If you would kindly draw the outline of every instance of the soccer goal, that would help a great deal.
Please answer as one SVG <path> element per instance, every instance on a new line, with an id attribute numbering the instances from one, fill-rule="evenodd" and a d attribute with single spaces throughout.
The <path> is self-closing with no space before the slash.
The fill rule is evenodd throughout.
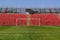
<path id="1" fill-rule="evenodd" d="M 16 26 L 40 26 L 40 19 L 38 18 L 16 18 Z"/>

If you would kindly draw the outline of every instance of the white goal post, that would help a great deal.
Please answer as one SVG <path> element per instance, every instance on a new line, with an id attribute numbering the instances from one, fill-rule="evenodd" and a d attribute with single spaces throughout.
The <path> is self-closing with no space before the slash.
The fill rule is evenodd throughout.
<path id="1" fill-rule="evenodd" d="M 16 18 L 16 26 L 40 26 L 40 18 Z"/>

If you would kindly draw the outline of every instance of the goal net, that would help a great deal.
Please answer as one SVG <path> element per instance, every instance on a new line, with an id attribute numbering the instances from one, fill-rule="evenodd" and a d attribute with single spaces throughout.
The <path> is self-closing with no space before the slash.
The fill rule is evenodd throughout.
<path id="1" fill-rule="evenodd" d="M 16 26 L 40 26 L 40 19 L 38 18 L 17 18 L 16 21 Z"/>

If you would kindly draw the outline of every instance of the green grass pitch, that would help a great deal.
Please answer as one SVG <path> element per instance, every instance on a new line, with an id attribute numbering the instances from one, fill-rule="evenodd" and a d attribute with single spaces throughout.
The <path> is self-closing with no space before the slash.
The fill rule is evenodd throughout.
<path id="1" fill-rule="evenodd" d="M 42 26 L 38 27 L 37 25 L 36 27 L 34 26 L 29 27 L 31 26 L 27 27 L 20 26 L 22 27 L 18 26 L 0 26 L 0 40 L 60 40 L 60 27 L 56 26 Z"/>

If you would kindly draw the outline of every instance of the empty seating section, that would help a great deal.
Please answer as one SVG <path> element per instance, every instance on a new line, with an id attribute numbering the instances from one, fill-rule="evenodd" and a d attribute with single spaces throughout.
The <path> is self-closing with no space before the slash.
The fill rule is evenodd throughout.
<path id="1" fill-rule="evenodd" d="M 30 20 L 30 25 L 32 26 L 32 25 L 41 25 L 41 26 L 50 25 L 50 26 L 60 26 L 60 20 L 56 14 L 30 14 L 30 18 L 35 18 L 35 20 L 32 20 L 32 19 Z M 21 20 L 20 19 L 18 21 L 15 20 L 19 18 L 28 18 L 28 16 L 26 14 L 0 14 L 0 26 L 16 26 L 16 22 L 17 22 L 17 25 L 26 25 L 27 24 L 27 20 Z M 37 19 L 37 20 L 36 20 Z M 40 19 L 40 20 L 39 19 Z M 39 23 L 40 23 L 40 24 Z"/>
<path id="2" fill-rule="evenodd" d="M 0 25 L 3 26 L 1 25 L 6 26 L 15 26 L 16 24 L 16 19 L 19 18 L 26 18 L 28 17 L 24 14 L 0 14 Z"/>

